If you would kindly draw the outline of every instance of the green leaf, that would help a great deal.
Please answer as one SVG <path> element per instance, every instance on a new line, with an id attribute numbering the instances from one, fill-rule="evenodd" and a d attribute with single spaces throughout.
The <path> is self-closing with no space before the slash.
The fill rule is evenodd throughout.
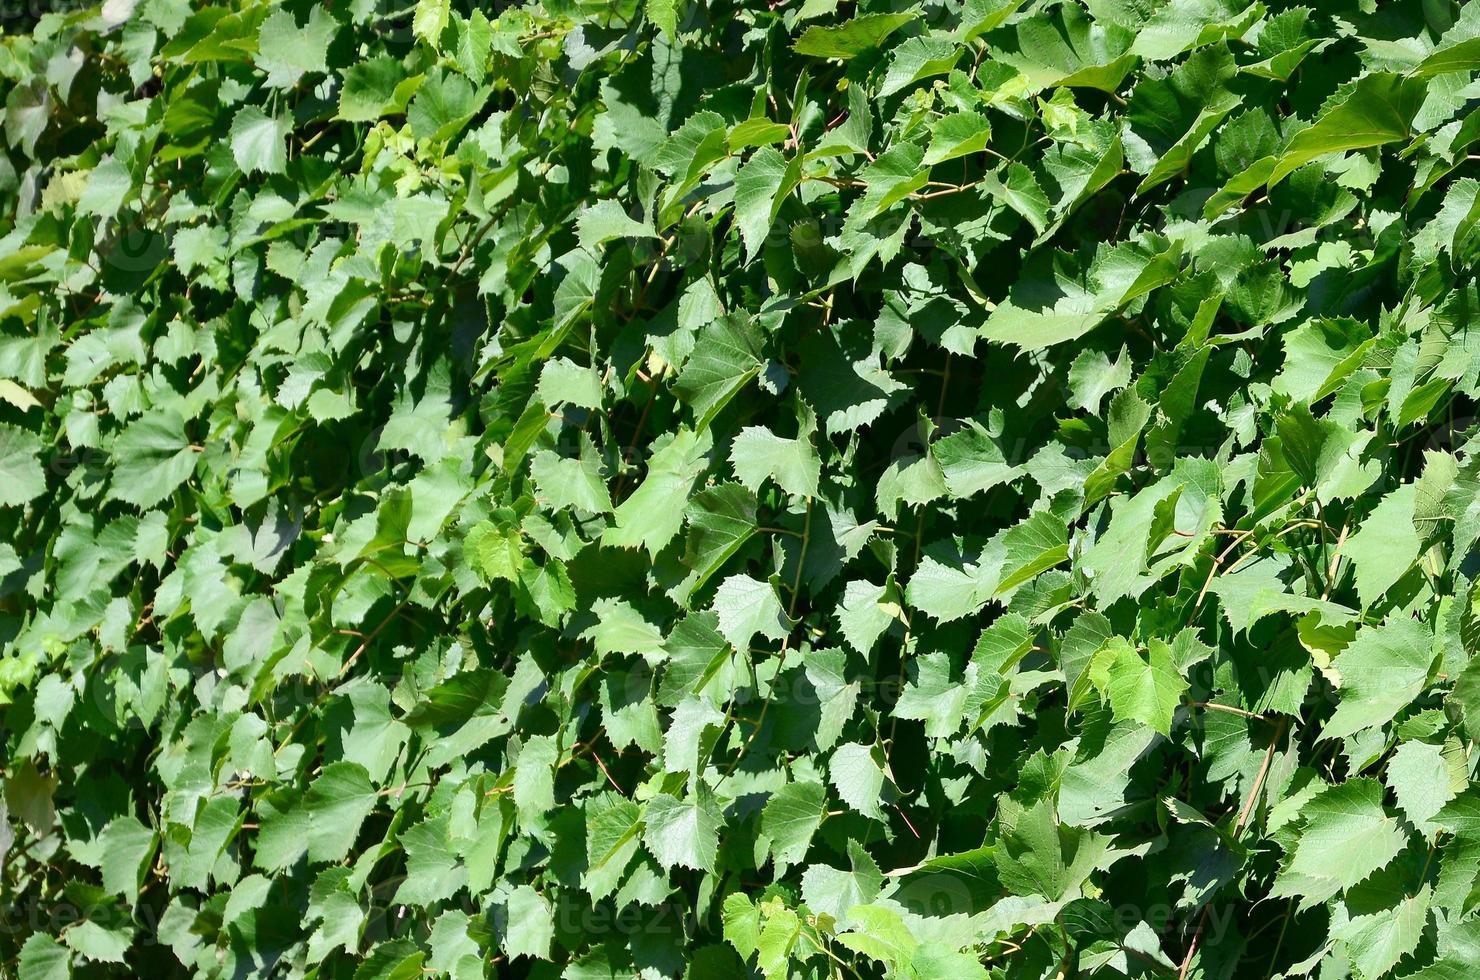
<path id="1" fill-rule="evenodd" d="M 800 55 L 841 60 L 851 59 L 875 47 L 900 28 L 914 20 L 918 14 L 913 12 L 869 14 L 855 17 L 836 27 L 810 26 L 794 44 L 794 50 Z"/>
<path id="2" fill-rule="evenodd" d="M 1075 340 L 1100 324 L 1121 306 L 1174 278 L 1181 260 L 1175 247 L 1159 251 L 1154 243 L 1127 243 L 1098 250 L 1092 263 L 1080 273 L 1070 258 L 1060 253 L 1037 259 L 1026 277 L 1016 282 L 1008 299 L 996 307 L 982 329 L 982 335 L 992 341 L 1034 350 Z"/>
<path id="3" fill-rule="evenodd" d="M 639 846 L 642 810 L 636 803 L 610 794 L 589 798 L 586 804 L 586 827 L 587 865 L 583 880 L 584 886 L 593 898 L 600 899 L 616 890 Z"/>
<path id="4" fill-rule="evenodd" d="M 1377 72 L 1359 79 L 1348 95 L 1310 126 L 1296 134 L 1277 157 L 1266 181 L 1271 188 L 1301 166 L 1324 155 L 1377 146 L 1409 138 L 1413 119 L 1426 92 L 1426 85 L 1421 81 L 1390 73 Z"/>
<path id="5" fill-rule="evenodd" d="M 530 885 L 520 885 L 513 890 L 507 901 L 507 928 L 502 940 L 503 951 L 511 960 L 521 956 L 549 961 L 555 929 L 554 911 L 544 897 Z"/>
<path id="6" fill-rule="evenodd" d="M 880 893 L 884 879 L 876 863 L 857 842 L 850 841 L 848 848 L 852 871 L 847 872 L 825 865 L 817 864 L 808 868 L 802 879 L 802 895 L 810 909 L 828 915 L 840 923 L 850 923 L 849 914 L 854 907 L 871 904 Z"/>
<path id="7" fill-rule="evenodd" d="M 385 54 L 353 64 L 345 71 L 339 97 L 338 118 L 351 122 L 369 122 L 377 120 L 395 106 L 398 88 L 405 79 L 405 72 L 399 60 Z"/>
<path id="8" fill-rule="evenodd" d="M 703 471 L 713 441 L 707 432 L 682 429 L 675 435 L 659 441 L 648 463 L 647 475 L 635 491 L 616 507 L 613 525 L 603 534 L 603 541 L 610 546 L 632 548 L 642 546 L 654 555 L 677 534 L 682 524 L 684 510 L 676 503 L 686 500 L 694 481 Z"/>
<path id="9" fill-rule="evenodd" d="M 539 497 L 553 509 L 573 508 L 594 513 L 608 513 L 612 511 L 612 503 L 601 469 L 601 463 L 590 440 L 583 439 L 579 459 L 563 458 L 548 450 L 539 451 L 531 458 L 531 472 Z"/>
<path id="10" fill-rule="evenodd" d="M 44 933 L 32 933 L 21 947 L 18 963 L 18 980 L 66 980 L 72 975 L 69 950 Z"/>
<path id="11" fill-rule="evenodd" d="M 450 0 L 418 0 L 412 17 L 412 29 L 415 36 L 426 43 L 435 50 L 440 50 L 441 37 L 449 22 Z"/>
<path id="12" fill-rule="evenodd" d="M 1331 933 L 1342 940 L 1353 953 L 1353 958 L 1364 976 L 1380 977 L 1385 975 L 1417 947 L 1427 926 L 1432 895 L 1432 888 L 1425 883 L 1414 896 L 1404 896 L 1395 902 L 1390 901 L 1379 886 L 1375 885 L 1359 894 L 1349 895 L 1343 906 L 1347 921 L 1333 923 Z"/>
<path id="13" fill-rule="evenodd" d="M 1372 513 L 1370 519 L 1347 541 L 1346 554 L 1356 567 L 1356 586 L 1364 605 L 1373 605 L 1417 562 L 1423 539 L 1414 524 L 1415 487 L 1409 484 L 1386 495 Z"/>
<path id="14" fill-rule="evenodd" d="M 1426 685 L 1434 658 L 1432 633 L 1427 625 L 1398 614 L 1380 626 L 1365 626 L 1358 630 L 1355 640 L 1331 663 L 1340 680 L 1338 687 L 1340 699 L 1332 716 L 1322 730 L 1322 738 L 1340 738 L 1389 721 L 1413 699 Z"/>
<path id="15" fill-rule="evenodd" d="M 1275 882 L 1272 893 L 1277 896 L 1300 896 L 1303 908 L 1354 886 L 1373 872 L 1385 867 L 1404 847 L 1408 838 L 1399 820 L 1388 814 L 1382 803 L 1383 787 L 1375 780 L 1360 778 L 1324 787 L 1302 807 L 1303 824 L 1296 844 Z"/>
<path id="16" fill-rule="evenodd" d="M 112 217 L 117 214 L 125 202 L 134 196 L 135 189 L 133 177 L 124 161 L 109 158 L 101 162 L 89 175 L 88 183 L 78 202 L 79 209 L 101 217 Z"/>
<path id="17" fill-rule="evenodd" d="M 757 531 L 757 499 L 754 493 L 735 483 L 721 483 L 696 495 L 687 507 L 685 516 L 689 527 L 684 561 L 695 573 L 688 593 L 699 590 Z"/>
<path id="18" fill-rule="evenodd" d="M 927 182 L 929 170 L 923 163 L 923 151 L 914 144 L 906 143 L 879 155 L 863 172 L 862 177 L 866 191 L 850 211 L 850 218 L 867 221 L 874 218 L 920 189 Z"/>
<path id="19" fill-rule="evenodd" d="M 458 74 L 442 71 L 431 72 L 418 88 L 407 110 L 407 118 L 414 136 L 419 139 L 438 141 L 453 138 L 481 107 L 481 98 L 470 82 Z"/>
<path id="20" fill-rule="evenodd" d="M 988 48 L 995 58 L 1017 70 L 1027 91 L 1033 93 L 1052 87 L 1086 87 L 1114 92 L 1134 64 L 1137 56 L 1129 50 L 1135 35 L 1120 26 L 1099 24 L 1077 6 L 1063 6 L 1050 16 L 1023 18 L 1014 27 L 1010 36 L 1001 36 L 1001 46 Z"/>
<path id="21" fill-rule="evenodd" d="M 232 153 L 240 169 L 247 174 L 258 172 L 273 174 L 281 173 L 286 169 L 287 157 L 285 139 L 292 129 L 288 119 L 269 117 L 255 106 L 248 105 L 241 108 L 233 118 L 230 135 Z"/>
<path id="22" fill-rule="evenodd" d="M 153 506 L 168 496 L 194 472 L 198 455 L 185 434 L 185 421 L 176 411 L 159 410 L 143 416 L 130 424 L 115 440 L 113 450 L 114 460 L 110 496 L 141 508 Z"/>
<path id="23" fill-rule="evenodd" d="M 967 427 L 935 442 L 931 447 L 931 454 L 939 464 L 944 481 L 951 495 L 957 498 L 966 498 L 1013 479 L 1021 472 L 1020 468 L 1009 463 L 1001 446 L 982 426 L 973 420 L 968 420 Z"/>
<path id="24" fill-rule="evenodd" d="M 275 9 L 262 23 L 258 35 L 257 66 L 267 73 L 267 85 L 285 89 L 295 87 L 305 74 L 328 72 L 327 50 L 339 26 L 327 8 L 311 7 L 307 25 L 299 28 L 295 16 L 282 8 Z"/>
<path id="25" fill-rule="evenodd" d="M 737 435 L 732 445 L 730 458 L 739 482 L 753 491 L 759 491 L 764 481 L 771 479 L 784 491 L 795 496 L 812 497 L 818 493 L 821 462 L 808 439 L 785 439 L 761 427 L 747 427 Z"/>
<path id="26" fill-rule="evenodd" d="M 597 621 L 582 635 L 592 641 L 598 654 L 603 656 L 609 653 L 637 654 L 654 657 L 663 646 L 663 637 L 660 631 L 629 603 L 623 600 L 604 599 L 598 601 L 592 610 L 598 615 Z"/>
<path id="27" fill-rule="evenodd" d="M 723 819 L 709 790 L 700 783 L 695 794 L 682 801 L 667 793 L 656 794 L 646 805 L 643 816 L 644 821 L 643 840 L 649 851 L 666 870 L 679 866 L 713 873 L 718 849 L 718 835 Z"/>
<path id="28" fill-rule="evenodd" d="M 950 37 L 926 35 L 907 39 L 895 47 L 888 70 L 878 92 L 878 98 L 886 98 L 928 77 L 945 74 L 954 67 L 963 49 Z"/>
<path id="29" fill-rule="evenodd" d="M 0 271 L 0 853 L 20 923 L 0 957 L 5 976 L 260 974 L 416 980 L 429 976 L 794 977 L 1300 976 L 1466 980 L 1480 975 L 1480 795 L 1471 779 L 1480 727 L 1480 425 L 1480 180 L 1480 6 L 1436 1 L 1320 7 L 1227 0 L 687 3 L 293 5 L 118 0 L 80 13 L 12 19 L 5 44 Z"/>
<path id="30" fill-rule="evenodd" d="M 771 231 L 788 196 L 800 182 L 802 159 L 798 154 L 788 160 L 772 147 L 761 147 L 740 167 L 735 176 L 735 219 L 745 246 L 747 261 L 759 254 Z M 732 145 L 735 137 L 733 130 L 730 137 Z"/>
<path id="31" fill-rule="evenodd" d="M 825 788 L 818 782 L 793 782 L 781 787 L 766 802 L 761 818 L 761 833 L 768 841 L 769 852 L 778 872 L 783 874 L 785 867 L 800 864 L 806 855 L 814 835 L 821 823 L 826 811 Z"/>
<path id="32" fill-rule="evenodd" d="M 1153 60 L 1171 59 L 1194 46 L 1211 43 L 1226 37 L 1238 37 L 1263 14 L 1263 8 L 1237 1 L 1207 2 L 1203 0 L 1172 0 L 1158 8 L 1140 25 L 1133 50 L 1141 56 Z"/>
<path id="33" fill-rule="evenodd" d="M 257 857 L 258 866 L 271 870 L 287 866 L 305 853 L 311 862 L 338 862 L 352 849 L 361 826 L 378 801 L 379 795 L 370 782 L 364 767 L 356 763 L 337 762 L 325 766 L 297 807 L 275 813 L 263 819 L 262 840 Z"/>
<path id="34" fill-rule="evenodd" d="M 926 736 L 934 738 L 946 738 L 955 733 L 963 723 L 968 690 L 953 675 L 950 659 L 942 653 L 932 653 L 914 658 L 909 666 L 909 682 L 900 695 L 892 713 L 898 718 L 924 722 Z"/>
<path id="35" fill-rule="evenodd" d="M 677 30 L 677 21 L 680 4 L 680 0 L 645 0 L 645 9 L 647 17 L 652 21 L 667 38 L 673 39 Z"/>
<path id="36" fill-rule="evenodd" d="M 883 820 L 882 802 L 886 776 L 879 760 L 879 754 L 874 747 L 859 743 L 849 743 L 840 746 L 834 751 L 828 765 L 828 780 L 843 801 L 856 811 L 877 820 Z"/>
<path id="37" fill-rule="evenodd" d="M 76 923 L 63 934 L 64 942 L 75 952 L 86 960 L 101 963 L 124 963 L 126 954 L 132 942 L 132 928 L 126 926 L 112 927 L 106 926 L 90 918 Z"/>
<path id="38" fill-rule="evenodd" d="M 1471 37 L 1451 43 L 1447 39 L 1415 66 L 1410 70 L 1412 75 L 1424 78 L 1451 72 L 1469 72 L 1480 68 L 1480 37 Z"/>
<path id="39" fill-rule="evenodd" d="M 656 238 L 656 234 L 645 224 L 630 217 L 615 200 L 604 200 L 583 212 L 578 220 L 578 241 L 581 248 L 592 249 L 610 240 L 621 238 Z"/>
<path id="40" fill-rule="evenodd" d="M 42 442 L 31 432 L 0 423 L 0 506 L 17 506 L 33 500 L 46 490 L 46 477 L 39 457 L 42 450 Z"/>
<path id="41" fill-rule="evenodd" d="M 131 815 L 115 818 L 103 831 L 99 839 L 105 853 L 101 870 L 104 889 L 111 893 L 122 894 L 131 904 L 136 901 L 140 886 L 152 862 L 157 839 L 155 834 Z"/>
<path id="42" fill-rule="evenodd" d="M 1137 720 L 1164 735 L 1170 735 L 1173 716 L 1189 684 L 1181 675 L 1172 659 L 1170 649 L 1164 642 L 1153 641 L 1145 659 L 1130 645 L 1114 645 L 1114 656 L 1106 668 L 1109 700 L 1116 720 Z"/>
<path id="43" fill-rule="evenodd" d="M 1068 559 L 1067 527 L 1061 519 L 1047 511 L 1039 511 L 1004 533 L 1002 543 L 1005 550 L 1004 561 L 994 594 L 1001 595 Z"/>
<path id="44" fill-rule="evenodd" d="M 695 430 L 702 434 L 728 402 L 762 370 L 760 332 L 750 318 L 743 314 L 729 314 L 716 319 L 701 331 L 694 353 L 685 364 L 678 377 L 675 387 L 678 394 L 693 410 Z"/>
<path id="45" fill-rule="evenodd" d="M 789 631 L 787 618 L 773 584 L 757 580 L 747 575 L 731 575 L 721 583 L 714 597 L 713 608 L 719 618 L 719 631 L 737 650 L 746 651 L 757 633 L 764 638 L 778 641 L 785 638 Z"/>
<path id="46" fill-rule="evenodd" d="M 432 968 L 446 972 L 456 980 L 475 977 L 481 970 L 482 950 L 470 934 L 469 929 L 471 922 L 467 914 L 457 910 L 448 910 L 440 915 L 433 926 L 429 942 L 431 953 L 428 962 Z"/>
<path id="47" fill-rule="evenodd" d="M 940 163 L 977 153 L 986 148 L 991 136 L 991 127 L 987 118 L 975 112 L 957 112 L 940 118 L 932 124 L 930 143 L 921 162 L 923 166 L 930 167 Z"/>
<path id="48" fill-rule="evenodd" d="M 840 628 L 845 639 L 857 651 L 868 654 L 882 634 L 897 620 L 902 618 L 899 597 L 892 584 L 878 585 L 863 581 L 851 581 L 847 585 L 837 613 Z"/>
<path id="49" fill-rule="evenodd" d="M 967 0 L 962 11 L 959 33 L 964 41 L 969 41 L 980 35 L 993 30 L 1013 15 L 1023 4 L 1023 0 Z"/>
<path id="50" fill-rule="evenodd" d="M 1424 834 L 1431 836 L 1437 827 L 1431 821 L 1467 782 L 1462 763 L 1457 772 L 1442 746 L 1412 740 L 1401 743 L 1389 758 L 1385 771 L 1386 782 L 1393 790 L 1399 806 L 1410 821 Z"/>

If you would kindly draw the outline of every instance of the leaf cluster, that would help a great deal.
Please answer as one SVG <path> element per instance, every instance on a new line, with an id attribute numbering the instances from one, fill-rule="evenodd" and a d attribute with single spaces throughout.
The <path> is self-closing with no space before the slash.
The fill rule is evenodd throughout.
<path id="1" fill-rule="evenodd" d="M 1480 612 L 1478 608 L 1480 343 L 1468 331 L 1480 307 L 1480 5 L 1433 0 L 959 0 L 553 0 L 524 4 L 111 0 L 11 21 L 0 43 L 0 867 L 0 975 L 17 977 L 550 978 L 1459 978 L 1480 975 Z"/>

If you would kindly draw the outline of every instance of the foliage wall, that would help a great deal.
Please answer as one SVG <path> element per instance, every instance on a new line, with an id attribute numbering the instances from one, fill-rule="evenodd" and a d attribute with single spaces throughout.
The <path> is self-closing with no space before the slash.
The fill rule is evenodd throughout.
<path id="1" fill-rule="evenodd" d="M 1480 977 L 1480 658 L 1474 591 L 1480 488 L 1472 413 L 1479 390 L 1480 4 L 1178 0 L 547 0 L 542 4 L 106 0 L 101 6 L 3 10 L 0 182 L 0 974 L 7 977 L 630 978 Z"/>

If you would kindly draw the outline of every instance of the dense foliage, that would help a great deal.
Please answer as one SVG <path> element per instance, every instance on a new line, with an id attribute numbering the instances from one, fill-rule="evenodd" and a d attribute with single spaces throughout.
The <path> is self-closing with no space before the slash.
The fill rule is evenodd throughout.
<path id="1" fill-rule="evenodd" d="M 1472 596 L 1480 534 L 1479 335 L 1480 4 L 1338 0 L 1309 7 L 1235 0 L 549 0 L 537 5 L 113 1 L 6 20 L 0 172 L 0 856 L 0 975 L 8 977 L 898 977 L 1471 978 L 1480 975 L 1480 615 Z"/>

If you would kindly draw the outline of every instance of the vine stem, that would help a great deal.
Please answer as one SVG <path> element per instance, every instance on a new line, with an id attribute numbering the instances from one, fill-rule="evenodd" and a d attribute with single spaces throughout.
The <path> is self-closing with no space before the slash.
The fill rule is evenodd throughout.
<path id="1" fill-rule="evenodd" d="M 937 419 L 943 416 L 951 378 L 952 352 L 947 351 L 941 374 L 942 381 L 937 402 L 936 415 Z M 900 649 L 900 660 L 896 684 L 896 691 L 902 691 L 906 678 L 906 668 L 912 625 L 907 618 L 905 632 Z M 921 506 L 915 529 L 912 565 L 912 570 L 918 569 L 922 551 L 925 516 L 925 508 Z M 899 717 L 891 713 L 889 735 L 886 748 L 886 763 L 891 756 Z M 922 430 L 922 439 L 928 439 L 928 434 Z"/>
<path id="2" fill-rule="evenodd" d="M 1231 706 L 1209 701 L 1191 701 L 1190 706 L 1204 709 L 1222 712 L 1246 718 L 1267 721 L 1272 720 L 1264 715 Z"/>
<path id="3" fill-rule="evenodd" d="M 1287 899 L 1286 912 L 1282 920 L 1281 926 L 1270 962 L 1270 966 L 1267 978 L 1272 975 L 1274 967 L 1283 944 L 1292 914 L 1291 907 L 1294 899 Z"/>
<path id="4" fill-rule="evenodd" d="M 1346 541 L 1351 524 L 1347 521 L 1340 530 L 1327 570 L 1326 581 L 1322 596 L 1323 601 L 1329 599 L 1336 580 L 1335 576 L 1339 563 L 1342 549 Z"/>
<path id="5" fill-rule="evenodd" d="M 790 629 L 781 647 L 779 662 L 750 734 L 721 776 L 716 789 L 729 777 L 747 753 L 760 733 L 770 705 L 774 697 L 777 679 L 785 666 L 790 647 L 791 635 Z M 808 496 L 800 547 L 787 612 L 788 621 L 794 619 L 800 588 L 800 582 L 810 538 L 810 529 L 814 499 Z"/>
<path id="6" fill-rule="evenodd" d="M 1233 840 L 1237 840 L 1245 826 L 1267 777 L 1275 751 L 1285 731 L 1286 720 L 1281 718 L 1273 735 L 1257 774 L 1239 814 L 1233 830 Z M 1208 903 L 1204 908 L 1190 944 L 1179 969 L 1178 980 L 1186 980 L 1193 958 L 1197 952 L 1212 905 Z"/>

